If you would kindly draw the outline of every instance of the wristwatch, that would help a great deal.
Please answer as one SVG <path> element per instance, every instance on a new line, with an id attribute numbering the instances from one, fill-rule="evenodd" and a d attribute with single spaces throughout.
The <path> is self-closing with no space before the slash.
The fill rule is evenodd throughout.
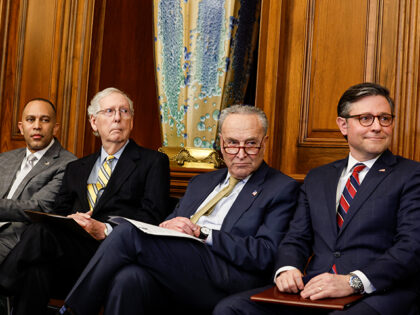
<path id="1" fill-rule="evenodd" d="M 200 233 L 198 237 L 199 238 L 205 240 L 206 240 L 210 233 L 211 233 L 211 229 L 208 228 L 204 226 L 200 228 Z"/>
<path id="2" fill-rule="evenodd" d="M 349 273 L 350 277 L 349 282 L 350 287 L 354 290 L 354 293 L 362 293 L 364 292 L 364 288 L 363 284 L 361 280 L 357 275 L 353 273 Z"/>

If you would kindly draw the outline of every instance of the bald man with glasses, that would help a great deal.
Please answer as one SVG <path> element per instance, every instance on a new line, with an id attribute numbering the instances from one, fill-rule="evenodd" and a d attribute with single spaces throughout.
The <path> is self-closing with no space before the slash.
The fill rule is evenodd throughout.
<path id="1" fill-rule="evenodd" d="M 419 314 L 416 303 L 420 266 L 420 163 L 394 155 L 389 151 L 394 125 L 394 103 L 386 88 L 374 83 L 363 83 L 350 87 L 342 96 L 337 106 L 338 116 L 336 121 L 341 132 L 347 140 L 350 152 L 347 158 L 311 170 L 307 175 L 302 187 L 296 212 L 287 234 L 279 247 L 274 272 L 274 282 L 281 292 L 298 293 L 301 297 L 314 300 L 349 296 L 356 293 L 365 295 L 363 299 L 345 310 L 337 312 L 252 302 L 250 296 L 265 289 L 261 288 L 232 296 L 220 302 L 214 311 L 215 315 L 244 314 L 348 314 L 361 315 L 384 314 Z"/>

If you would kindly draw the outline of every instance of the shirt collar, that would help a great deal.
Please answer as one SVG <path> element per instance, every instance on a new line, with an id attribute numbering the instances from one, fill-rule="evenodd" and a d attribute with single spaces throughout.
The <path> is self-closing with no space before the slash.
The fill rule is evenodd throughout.
<path id="1" fill-rule="evenodd" d="M 26 159 L 31 155 L 35 156 L 37 158 L 38 162 L 42 157 L 54 143 L 55 141 L 53 137 L 49 145 L 43 149 L 35 152 L 33 154 L 27 147 L 26 150 L 26 155 L 25 157 Z"/>
<path id="2" fill-rule="evenodd" d="M 114 157 L 117 161 L 119 159 L 122 153 L 129 142 L 131 140 L 128 140 L 120 150 L 113 154 Z M 105 151 L 104 147 L 102 145 L 101 150 L 101 164 L 107 158 L 109 154 Z"/>
<path id="3" fill-rule="evenodd" d="M 348 162 L 346 170 L 346 174 L 347 174 L 351 173 L 354 166 L 358 163 L 364 163 L 362 164 L 366 165 L 366 170 L 368 171 L 373 165 L 376 161 L 381 155 L 382 153 L 377 156 L 374 158 L 373 159 L 361 162 L 357 160 L 349 153 Z"/>
<path id="4" fill-rule="evenodd" d="M 222 184 L 225 185 L 229 182 L 229 179 L 231 175 L 230 175 L 229 171 L 228 171 L 226 176 Z M 249 180 L 253 173 L 252 173 L 245 178 L 239 181 L 238 183 L 240 182 L 247 183 L 248 179 Z"/>

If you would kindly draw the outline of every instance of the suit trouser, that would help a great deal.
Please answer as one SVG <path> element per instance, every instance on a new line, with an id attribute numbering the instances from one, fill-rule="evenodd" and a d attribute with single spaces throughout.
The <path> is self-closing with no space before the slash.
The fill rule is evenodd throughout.
<path id="1" fill-rule="evenodd" d="M 6 257 L 18 242 L 19 242 L 21 235 L 28 225 L 27 223 L 19 222 L 12 222 L 0 228 L 0 265 Z"/>
<path id="2" fill-rule="evenodd" d="M 260 275 L 251 274 L 237 268 L 212 252 L 211 247 L 192 240 L 182 238 L 147 235 L 128 223 L 122 223 L 114 229 L 110 236 L 104 241 L 85 269 L 66 299 L 66 305 L 70 307 L 75 314 L 94 314 L 99 310 L 100 306 L 105 304 L 105 314 L 145 314 L 156 313 L 159 307 L 172 302 L 182 306 L 188 306 L 193 309 L 206 311 L 211 310 L 218 301 L 229 294 L 251 288 L 257 283 L 264 283 L 265 279 Z"/>
<path id="3" fill-rule="evenodd" d="M 379 313 L 365 303 L 359 302 L 345 311 L 334 311 L 319 309 L 307 308 L 303 308 L 292 306 L 288 306 L 276 304 L 255 302 L 250 300 L 251 296 L 273 286 L 272 284 L 265 287 L 255 289 L 230 296 L 219 302 L 214 311 L 213 315 L 268 315 L 272 314 L 275 315 L 279 314 L 286 315 L 345 315 L 374 315 Z"/>
<path id="4" fill-rule="evenodd" d="M 21 240 L 10 253 L 0 267 L 0 287 L 9 294 L 14 296 L 13 315 L 26 314 L 44 314 L 50 297 L 63 298 L 71 288 L 99 245 L 98 241 L 78 235 L 67 230 L 41 223 L 34 223 L 29 226 L 22 236 Z"/>

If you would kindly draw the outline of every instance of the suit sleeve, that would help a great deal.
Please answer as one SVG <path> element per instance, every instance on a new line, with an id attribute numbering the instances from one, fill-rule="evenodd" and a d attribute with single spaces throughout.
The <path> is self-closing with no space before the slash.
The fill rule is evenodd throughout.
<path id="1" fill-rule="evenodd" d="M 298 268 L 303 273 L 306 264 L 312 252 L 312 236 L 313 234 L 310 214 L 306 191 L 306 180 L 299 191 L 299 199 L 297 208 L 293 218 L 290 224 L 289 230 L 279 246 L 276 259 L 275 270 L 285 266 L 292 266 Z"/>
<path id="2" fill-rule="evenodd" d="M 388 288 L 400 281 L 409 279 L 419 274 L 420 268 L 420 235 L 419 231 L 420 223 L 420 163 L 415 163 L 415 167 L 411 167 L 409 171 L 409 176 L 403 179 L 404 184 L 398 193 L 400 197 L 396 202 L 399 203 L 399 208 L 396 214 L 396 222 L 394 242 L 393 246 L 367 266 L 360 269 L 372 283 L 377 290 L 383 290 Z M 395 181 L 392 185 L 396 185 Z"/>
<path id="3" fill-rule="evenodd" d="M 148 172 L 147 173 L 145 181 L 146 182 L 144 194 L 141 203 L 140 207 L 142 211 L 136 211 L 139 217 L 134 219 L 154 224 L 161 223 L 171 210 L 168 206 L 169 184 L 169 162 L 168 157 L 164 154 L 159 154 L 153 161 Z"/>
<path id="4" fill-rule="evenodd" d="M 27 217 L 23 210 L 34 210 L 48 212 L 52 212 L 54 208 L 55 199 L 60 188 L 65 170 L 66 164 L 71 159 L 67 159 L 56 167 L 52 168 L 46 172 L 40 173 L 31 180 L 32 184 L 39 181 L 39 185 L 29 185 L 25 194 L 30 195 L 32 198 L 25 200 L 0 199 L 0 221 L 11 221 L 16 222 L 23 221 L 27 221 Z"/>
<path id="5" fill-rule="evenodd" d="M 258 270 L 265 271 L 272 268 L 272 264 L 278 244 L 284 236 L 286 232 L 291 218 L 295 209 L 298 187 L 298 183 L 290 179 L 275 183 L 265 183 L 265 192 L 261 193 L 259 202 L 255 201 L 248 211 L 250 216 L 252 211 L 256 215 L 261 214 L 261 224 L 257 225 L 256 231 L 253 233 L 236 224 L 230 232 L 213 230 L 212 232 L 212 239 L 213 243 L 212 248 L 213 252 L 245 270 L 249 270 L 253 271 Z M 241 235 L 240 230 L 244 231 L 245 235 Z M 277 186 L 279 189 L 272 189 Z"/>

